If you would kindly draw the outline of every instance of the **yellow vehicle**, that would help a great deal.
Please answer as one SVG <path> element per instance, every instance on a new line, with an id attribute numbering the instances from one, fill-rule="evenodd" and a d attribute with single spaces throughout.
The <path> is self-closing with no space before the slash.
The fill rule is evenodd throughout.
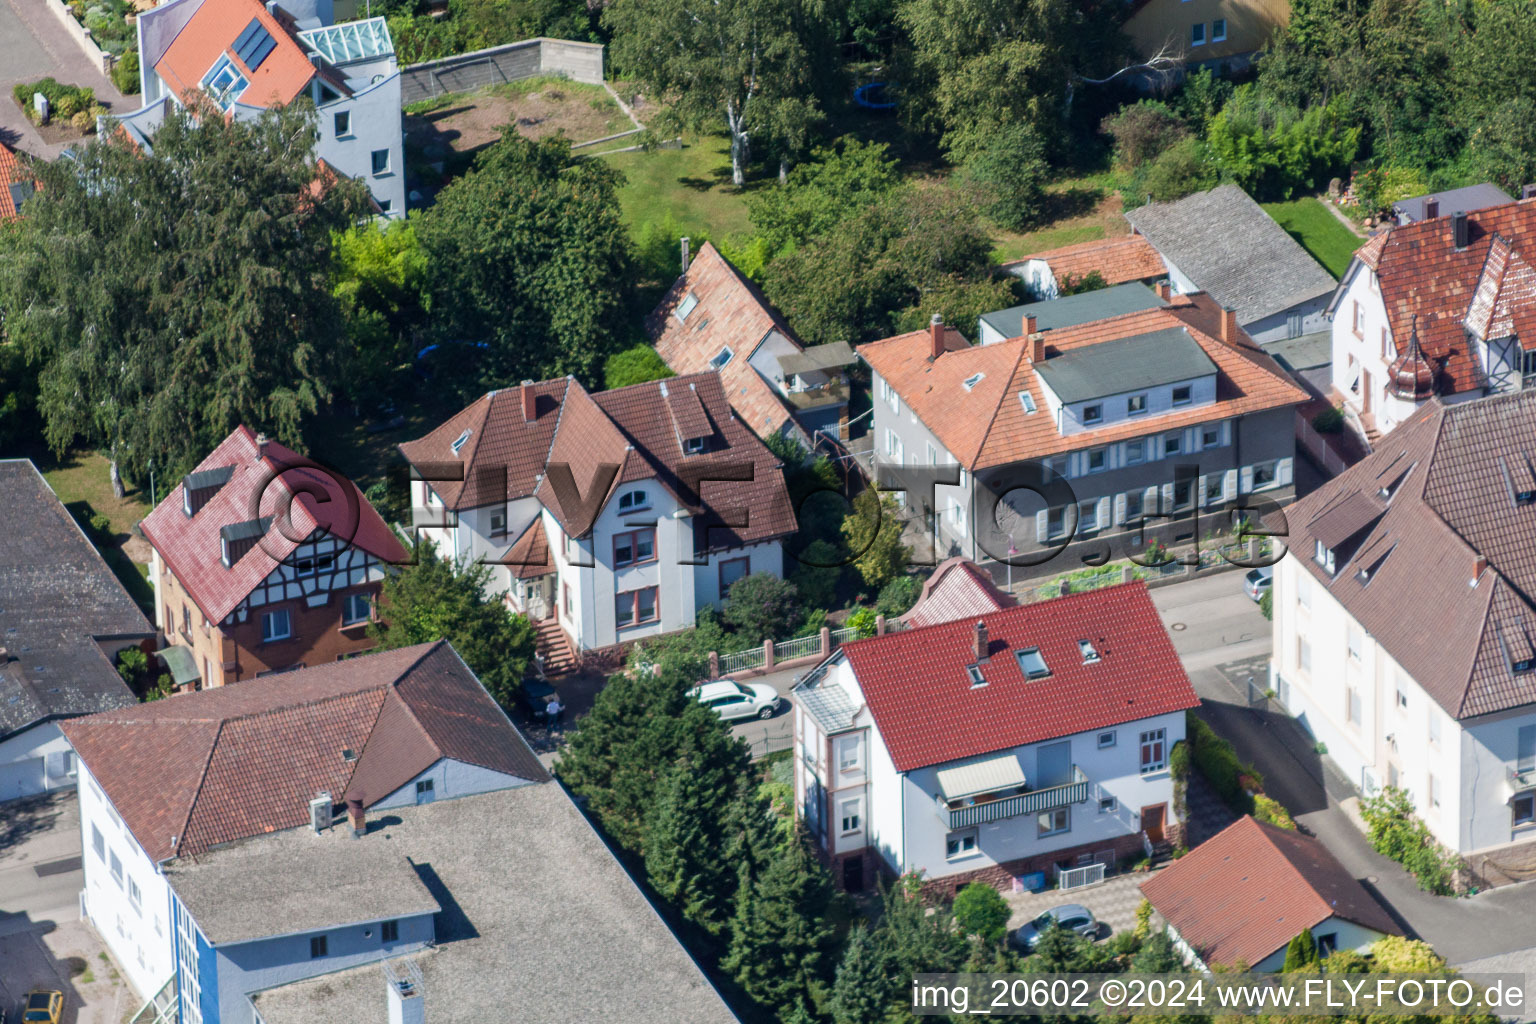
<path id="1" fill-rule="evenodd" d="M 59 1024 L 62 1016 L 63 1002 L 63 994 L 59 991 L 37 990 L 28 994 L 23 1012 L 22 1019 L 25 1024 Z"/>

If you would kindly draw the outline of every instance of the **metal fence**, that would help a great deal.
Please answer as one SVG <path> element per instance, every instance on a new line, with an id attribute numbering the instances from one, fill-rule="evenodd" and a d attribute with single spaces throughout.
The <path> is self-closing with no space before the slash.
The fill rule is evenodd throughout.
<path id="1" fill-rule="evenodd" d="M 776 663 L 821 654 L 821 638 L 819 634 L 774 643 L 774 658 Z"/>
<path id="2" fill-rule="evenodd" d="M 747 670 L 761 668 L 765 665 L 765 653 L 762 647 L 756 647 L 739 652 L 721 655 L 719 659 L 720 672 L 724 675 Z"/>
<path id="3" fill-rule="evenodd" d="M 1105 881 L 1106 865 L 1101 862 L 1068 869 L 1056 869 L 1057 886 L 1059 890 L 1069 890 L 1093 885 Z"/>

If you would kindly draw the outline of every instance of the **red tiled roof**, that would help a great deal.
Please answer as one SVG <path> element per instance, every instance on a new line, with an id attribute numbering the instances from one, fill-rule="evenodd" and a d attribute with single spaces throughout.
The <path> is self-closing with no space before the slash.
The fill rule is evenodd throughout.
<path id="1" fill-rule="evenodd" d="M 684 274 L 680 276 L 647 320 L 647 331 L 660 357 L 679 375 L 714 371 L 710 362 L 727 346 L 734 354 L 719 372 L 730 403 L 753 431 L 763 438 L 780 431 L 791 418 L 791 412 L 776 390 L 748 363 L 754 352 L 770 333 L 776 331 L 797 350 L 803 347 L 769 303 L 708 241 L 704 243 Z M 685 322 L 671 314 L 690 292 L 698 301 Z"/>
<path id="2" fill-rule="evenodd" d="M 988 572 L 960 555 L 942 562 L 925 582 L 918 600 L 901 619 L 910 627 L 934 625 L 968 617 L 972 618 L 1018 605 L 1015 598 L 998 588 Z"/>
<path id="3" fill-rule="evenodd" d="M 299 670 L 277 680 L 255 679 L 62 722 L 70 743 L 151 859 L 197 855 L 216 845 L 309 823 L 308 802 L 319 792 L 330 792 L 336 804 L 351 796 L 370 806 L 445 757 L 535 782 L 548 778 L 537 757 L 450 645 L 441 641 Z"/>
<path id="4" fill-rule="evenodd" d="M 1298 934 L 1335 916 L 1384 934 L 1402 934 L 1385 910 L 1319 841 L 1245 816 L 1141 885 L 1142 894 L 1208 964 L 1254 966 L 1284 947 Z"/>
<path id="5" fill-rule="evenodd" d="M 1027 414 L 1016 395 L 1029 391 L 1038 410 L 1049 409 L 1035 368 L 1027 357 L 1029 340 L 1021 337 L 988 345 L 965 347 L 957 332 L 951 331 L 949 349 L 936 360 L 929 360 L 929 333 L 923 330 L 859 346 L 858 353 L 896 390 L 902 400 L 944 444 L 964 467 L 982 469 L 1140 436 L 1150 428 L 1143 420 L 1123 421 L 1112 426 L 1069 435 L 1059 433 L 1049 415 Z M 1171 328 L 1184 328 L 1218 367 L 1217 403 L 1161 416 L 1155 422 L 1155 429 L 1169 429 L 1303 403 L 1309 396 L 1240 329 L 1233 345 L 1219 341 L 1222 311 L 1206 294 L 1175 296 L 1172 304 L 1044 333 L 1047 357 L 1098 343 L 1148 334 Z M 979 371 L 984 377 L 968 391 L 961 383 Z"/>
<path id="6" fill-rule="evenodd" d="M 1523 348 L 1536 348 L 1536 213 L 1536 200 L 1523 200 L 1467 213 L 1469 244 L 1459 251 L 1455 246 L 1453 217 L 1441 217 L 1387 228 L 1356 251 L 1361 263 L 1376 270 L 1393 340 L 1405 345 L 1416 317 L 1419 342 L 1426 356 L 1437 366 L 1437 392 L 1446 395 L 1481 389 L 1485 380 L 1475 352 L 1469 350 L 1466 330 L 1491 331 L 1491 337 L 1519 334 Z"/>
<path id="7" fill-rule="evenodd" d="M 334 477 L 285 447 L 269 440 L 264 457 L 258 458 L 257 434 L 241 425 L 198 465 L 195 473 L 232 467 L 230 479 L 190 519 L 184 514 L 183 483 L 179 483 L 141 523 L 141 530 L 210 622 L 221 622 L 316 530 L 322 530 L 394 565 L 407 557 L 403 545 L 356 486 L 344 478 Z M 229 568 L 222 564 L 221 529 L 268 516 L 275 517 L 262 537 Z"/>
<path id="8" fill-rule="evenodd" d="M 503 560 L 514 576 L 521 579 L 536 578 L 554 572 L 556 568 L 551 557 L 546 531 L 541 518 L 535 518 L 522 535 L 516 540 Z"/>
<path id="9" fill-rule="evenodd" d="M 9 186 L 15 184 L 33 183 L 34 180 L 12 149 L 0 141 L 0 222 L 18 217 L 18 210 Z"/>
<path id="10" fill-rule="evenodd" d="M 185 101 L 189 93 L 201 89 L 201 80 L 221 54 L 227 53 L 252 20 L 258 20 L 277 44 L 254 72 L 244 67 L 249 84 L 237 102 L 262 108 L 286 104 L 300 95 L 318 72 L 302 46 L 259 0 L 205 0 L 182 27 L 154 68 L 173 93 Z"/>
<path id="11" fill-rule="evenodd" d="M 1196 707 L 1199 702 L 1144 584 L 1137 582 L 849 643 L 843 649 L 898 772 Z M 981 668 L 988 685 L 972 687 L 966 667 L 975 663 L 975 622 L 985 622 L 989 638 L 989 661 Z M 1015 653 L 1038 646 L 1052 674 L 1040 679 L 1025 679 Z M 1078 643 L 1089 639 L 1101 658 L 1085 665 Z"/>
<path id="12" fill-rule="evenodd" d="M 1096 270 L 1109 285 L 1145 280 L 1166 276 L 1167 270 L 1161 256 L 1143 235 L 1134 234 L 1085 242 L 1035 253 L 1003 265 L 1004 270 L 1020 266 L 1032 260 L 1040 260 L 1046 263 L 1059 284 L 1068 276 L 1080 280 Z"/>
<path id="13" fill-rule="evenodd" d="M 748 510 L 745 526 L 708 529 L 708 547 L 735 546 L 785 535 L 795 530 L 795 518 L 777 459 L 731 410 L 718 374 L 709 372 L 644 383 L 591 395 L 574 379 L 532 384 L 538 403 L 534 422 L 524 421 L 519 387 L 487 394 L 424 437 L 399 448 L 421 475 L 462 464 L 465 481 L 432 484 L 447 506 L 458 511 L 532 495 L 538 498 L 570 536 L 586 535 L 602 505 L 566 509 L 545 467 L 566 464 L 579 493 L 586 496 L 600 464 L 619 466 L 604 501 L 623 483 L 655 479 L 688 507 L 712 513 L 706 521 L 719 522 L 731 510 Z M 753 473 L 750 480 L 713 480 L 708 468 L 744 465 Z M 712 439 L 705 453 L 688 454 L 683 447 L 688 438 L 699 436 Z M 702 494 L 695 494 L 687 478 L 696 472 L 703 477 Z M 457 457 L 450 446 L 467 430 L 469 434 Z"/>

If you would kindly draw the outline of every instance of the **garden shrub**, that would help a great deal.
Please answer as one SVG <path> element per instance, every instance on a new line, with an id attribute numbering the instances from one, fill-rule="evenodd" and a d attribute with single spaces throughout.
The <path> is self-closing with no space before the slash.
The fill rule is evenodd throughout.
<path id="1" fill-rule="evenodd" d="M 1238 88 L 1224 108 L 1211 120 L 1206 137 L 1210 155 L 1224 179 L 1233 181 L 1259 201 L 1292 199 L 1296 194 L 1321 189 L 1331 177 L 1345 174 L 1358 149 L 1361 131 L 1358 125 L 1346 127 L 1335 105 L 1315 105 L 1301 112 L 1262 95 L 1250 84 Z"/>
<path id="2" fill-rule="evenodd" d="M 32 103 L 34 93 L 41 93 L 47 98 L 53 119 L 70 120 L 77 113 L 88 110 L 97 104 L 93 89 L 62 84 L 50 76 L 36 81 L 19 83 L 13 87 L 13 97 L 34 124 L 40 122 Z"/>
<path id="3" fill-rule="evenodd" d="M 836 603 L 838 586 L 846 556 L 838 547 L 829 541 L 818 539 L 806 546 L 796 557 L 800 564 L 789 577 L 798 589 L 802 600 L 810 607 L 833 607 Z"/>
<path id="4" fill-rule="evenodd" d="M 881 588 L 876 601 L 875 608 L 877 613 L 890 619 L 904 614 L 912 608 L 921 592 L 923 582 L 916 576 L 904 575 L 891 581 Z"/>
<path id="5" fill-rule="evenodd" d="M 95 513 L 88 518 L 90 527 L 97 537 L 105 540 L 112 538 L 113 532 L 110 520 L 105 514 Z"/>
<path id="6" fill-rule="evenodd" d="M 110 77 L 114 85 L 125 95 L 137 94 L 140 90 L 140 62 L 137 50 L 129 48 L 113 66 Z"/>
<path id="7" fill-rule="evenodd" d="M 1369 949 L 1377 971 L 1395 973 L 1434 973 L 1445 966 L 1445 961 L 1427 943 L 1399 936 L 1386 936 L 1376 942 Z"/>
<path id="8" fill-rule="evenodd" d="M 874 610 L 869 608 L 859 608 L 849 615 L 845 622 L 845 627 L 857 630 L 860 638 L 874 637 L 877 631 L 876 614 Z"/>
<path id="9" fill-rule="evenodd" d="M 1261 793 L 1257 793 L 1253 798 L 1254 808 L 1253 814 L 1256 819 L 1285 829 L 1294 831 L 1297 827 L 1293 818 L 1286 808 L 1276 800 Z"/>
<path id="10" fill-rule="evenodd" d="M 1441 896 L 1455 892 L 1454 873 L 1461 863 L 1457 855 L 1443 847 L 1413 810 L 1412 804 L 1405 790 L 1388 786 L 1376 795 L 1362 800 L 1361 813 L 1368 827 L 1368 839 L 1375 850 L 1401 864 L 1415 877 L 1421 889 Z"/>
<path id="11" fill-rule="evenodd" d="M 1340 407 L 1331 407 L 1316 414 L 1311 421 L 1314 430 L 1322 434 L 1338 434 L 1344 430 L 1345 415 Z"/>
<path id="12" fill-rule="evenodd" d="M 1034 225 L 1042 215 L 1044 200 L 1044 186 L 1049 170 L 1044 157 L 1044 145 L 1036 132 L 1027 124 L 1019 124 L 1001 132 L 965 166 L 965 176 L 983 212 L 998 225 L 1011 231 L 1024 231 Z"/>
<path id="13" fill-rule="evenodd" d="M 740 578 L 730 588 L 722 617 L 727 625 L 744 638 L 759 644 L 764 641 L 785 639 L 802 619 L 801 605 L 797 588 L 793 583 L 766 572 L 759 572 Z"/>
<path id="14" fill-rule="evenodd" d="M 1116 113 L 1106 117 L 1101 123 L 1101 130 L 1113 138 L 1116 161 L 1125 169 L 1133 170 L 1154 160 L 1168 148 L 1189 136 L 1189 130 L 1184 122 L 1167 104 L 1157 100 L 1145 100 L 1123 107 Z"/>
<path id="15" fill-rule="evenodd" d="M 1272 621 L 1273 617 L 1273 594 L 1272 590 L 1267 590 L 1261 597 L 1259 602 L 1260 610 L 1266 619 Z"/>
<path id="16" fill-rule="evenodd" d="M 1187 715 L 1186 733 L 1191 748 L 1190 761 L 1226 804 L 1238 814 L 1254 813 L 1254 799 L 1248 795 L 1247 788 L 1258 789 L 1262 787 L 1262 776 L 1250 765 L 1245 765 L 1238 757 L 1231 743 L 1220 737 L 1191 710 Z"/>

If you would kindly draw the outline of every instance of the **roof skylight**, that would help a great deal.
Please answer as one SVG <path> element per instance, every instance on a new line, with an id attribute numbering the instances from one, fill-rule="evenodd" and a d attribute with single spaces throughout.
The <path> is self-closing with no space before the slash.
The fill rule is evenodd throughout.
<path id="1" fill-rule="evenodd" d="M 227 54 L 221 54 L 200 82 L 203 89 L 222 111 L 227 112 L 239 99 L 250 83 L 235 63 Z"/>
<path id="2" fill-rule="evenodd" d="M 985 378 L 985 373 L 979 372 L 966 378 L 962 383 L 965 390 L 969 392 Z"/>
<path id="3" fill-rule="evenodd" d="M 466 428 L 452 444 L 451 447 L 453 454 L 458 455 L 463 447 L 467 442 L 471 435 L 471 430 Z"/>
<path id="4" fill-rule="evenodd" d="M 1027 678 L 1040 678 L 1051 674 L 1039 648 L 1034 647 L 1015 652 L 1021 670 Z"/>
<path id="5" fill-rule="evenodd" d="M 1031 394 L 1027 391 L 1019 391 L 1019 399 L 1025 415 L 1034 414 L 1037 410 L 1037 406 Z"/>

